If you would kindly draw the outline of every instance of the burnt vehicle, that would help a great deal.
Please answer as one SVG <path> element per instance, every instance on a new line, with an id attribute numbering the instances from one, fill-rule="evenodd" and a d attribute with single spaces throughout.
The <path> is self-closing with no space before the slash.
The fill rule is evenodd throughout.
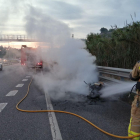
<path id="1" fill-rule="evenodd" d="M 103 82 L 99 82 L 91 84 L 91 83 L 88 84 L 88 83 L 84 81 L 85 84 L 88 85 L 89 88 L 89 95 L 88 93 L 87 98 L 90 102 L 88 103 L 92 104 L 92 102 L 96 102 L 95 103 L 100 100 L 102 100 L 103 101 L 101 97 L 101 95 L 102 95 L 100 91 L 103 87 L 104 89 L 104 83 Z"/>

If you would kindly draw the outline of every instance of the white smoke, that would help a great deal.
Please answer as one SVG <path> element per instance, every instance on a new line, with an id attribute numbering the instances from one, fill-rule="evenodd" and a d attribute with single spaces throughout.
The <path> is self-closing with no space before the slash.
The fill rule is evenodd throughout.
<path id="1" fill-rule="evenodd" d="M 25 28 L 29 36 L 31 36 L 35 38 L 37 38 L 38 41 L 46 42 L 50 47 L 59 47 L 65 44 L 65 41 L 69 38 L 70 34 L 70 30 L 67 25 L 54 19 L 47 15 L 40 9 L 34 8 L 33 6 L 29 6 L 29 9 L 27 13 L 26 12 L 27 16 L 25 17 L 26 23 Z"/>
<path id="2" fill-rule="evenodd" d="M 80 40 L 70 38 L 70 29 L 67 25 L 48 16 L 40 10 L 33 7 L 30 7 L 30 9 L 25 19 L 26 19 L 26 30 L 29 35 L 35 36 L 39 40 L 44 42 L 42 47 L 42 43 L 38 44 L 40 45 L 40 53 L 44 63 L 44 67 L 46 67 L 50 71 L 45 73 L 44 72 L 36 75 L 35 76 L 36 83 L 46 92 L 50 94 L 52 98 L 57 99 L 63 97 L 69 92 L 80 94 L 84 94 L 87 95 L 88 93 L 88 89 L 84 82 L 85 81 L 90 83 L 93 82 L 98 81 L 98 74 L 96 70 L 96 67 L 94 63 L 96 59 L 96 58 L 87 52 L 87 50 L 83 49 L 86 47 L 84 42 Z"/>
<path id="3" fill-rule="evenodd" d="M 84 81 L 90 82 L 94 82 L 97 81 L 97 73 L 95 70 L 96 66 L 92 63 L 95 61 L 95 58 L 88 54 L 88 52 L 82 48 L 84 45 L 83 41 L 77 40 L 72 40 L 70 39 L 65 45 L 60 48 L 49 48 L 47 52 L 43 54 L 44 58 L 44 61 L 48 60 L 48 66 L 50 70 L 51 71 L 47 73 L 36 77 L 37 82 L 40 83 L 40 79 L 41 80 L 43 84 L 43 88 L 46 92 L 50 92 L 55 91 L 55 98 L 58 98 L 65 95 L 65 92 L 73 92 L 81 94 L 88 94 L 88 89 L 84 83 Z"/>

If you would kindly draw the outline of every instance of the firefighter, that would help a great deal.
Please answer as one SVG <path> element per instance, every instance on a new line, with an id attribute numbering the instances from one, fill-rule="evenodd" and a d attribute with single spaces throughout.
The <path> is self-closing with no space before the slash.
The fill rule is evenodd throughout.
<path id="1" fill-rule="evenodd" d="M 136 87 L 137 91 L 137 95 L 134 97 L 134 101 L 132 102 L 131 111 L 131 116 L 129 125 L 128 130 L 128 136 L 132 136 L 140 133 L 140 61 L 138 61 L 135 65 L 131 73 L 130 72 L 130 76 L 131 80 L 136 81 L 137 81 Z M 135 137 L 137 138 L 130 139 L 133 140 L 140 140 L 140 137 Z"/>

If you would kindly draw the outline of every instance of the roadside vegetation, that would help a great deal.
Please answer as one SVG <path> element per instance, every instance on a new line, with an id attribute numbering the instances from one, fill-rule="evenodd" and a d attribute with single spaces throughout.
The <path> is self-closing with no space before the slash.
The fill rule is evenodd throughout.
<path id="1" fill-rule="evenodd" d="M 0 58 L 4 58 L 3 57 L 6 53 L 6 48 L 5 48 L 2 46 L 0 46 Z"/>
<path id="2" fill-rule="evenodd" d="M 11 59 L 20 58 L 20 54 L 21 50 L 19 49 L 14 48 L 10 47 L 6 47 L 0 46 L 0 58 L 7 59 Z"/>
<path id="3" fill-rule="evenodd" d="M 111 29 L 107 30 L 106 28 L 100 28 L 101 34 L 95 34 L 91 33 L 87 35 L 86 44 L 86 48 L 91 54 L 96 56 L 97 60 L 96 61 L 97 65 L 103 66 L 114 67 L 123 68 L 132 69 L 135 63 L 140 60 L 140 22 L 132 22 L 131 24 L 127 24 L 124 28 L 119 28 L 115 27 Z"/>

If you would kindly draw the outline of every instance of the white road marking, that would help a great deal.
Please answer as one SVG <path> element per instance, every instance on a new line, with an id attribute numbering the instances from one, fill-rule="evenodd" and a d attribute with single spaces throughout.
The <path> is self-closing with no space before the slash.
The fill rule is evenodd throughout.
<path id="1" fill-rule="evenodd" d="M 0 112 L 3 110 L 8 103 L 0 103 Z"/>
<path id="2" fill-rule="evenodd" d="M 10 91 L 6 96 L 12 96 L 17 95 L 15 94 L 19 91 L 17 90 L 12 90 L 14 91 Z"/>
<path id="3" fill-rule="evenodd" d="M 56 117 L 54 112 L 48 112 L 48 114 L 51 130 L 53 140 L 63 140 L 61 134 L 57 121 Z M 52 104 L 48 93 L 45 94 L 45 95 L 47 107 L 47 110 L 54 110 Z"/>
<path id="4" fill-rule="evenodd" d="M 21 81 L 28 81 L 28 79 L 24 79 Z"/>
<path id="5" fill-rule="evenodd" d="M 30 78 L 30 76 L 26 76 L 26 78 Z"/>
<path id="6" fill-rule="evenodd" d="M 15 87 L 21 87 L 25 84 L 19 84 Z"/>

